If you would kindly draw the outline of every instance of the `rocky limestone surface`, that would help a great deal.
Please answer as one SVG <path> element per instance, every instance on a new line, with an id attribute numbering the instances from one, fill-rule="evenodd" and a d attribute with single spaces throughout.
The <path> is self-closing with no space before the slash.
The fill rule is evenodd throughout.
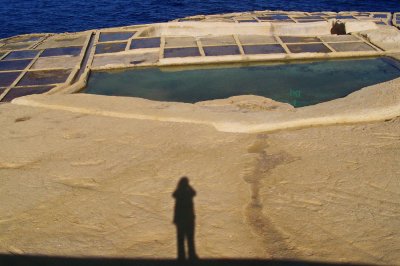
<path id="1" fill-rule="evenodd" d="M 175 258 L 175 229 L 172 223 L 173 201 L 171 195 L 180 177 L 186 174 L 198 194 L 194 201 L 197 219 L 196 236 L 197 250 L 200 258 L 257 258 L 388 264 L 399 264 L 400 186 L 398 179 L 400 172 L 400 118 L 382 122 L 342 126 L 319 127 L 269 133 L 245 134 L 220 132 L 207 125 L 119 118 L 3 103 L 0 107 L 0 180 L 0 218 L 0 253 L 147 258 Z"/>
<path id="2" fill-rule="evenodd" d="M 187 176 L 199 195 L 195 198 L 197 250 L 200 258 L 244 258 L 277 259 L 395 265 L 400 264 L 400 117 L 400 78 L 360 90 L 344 98 L 303 108 L 297 108 L 262 97 L 247 95 L 193 104 L 155 102 L 141 99 L 87 95 L 38 95 L 19 98 L 10 103 L 0 105 L 0 233 L 0 254 L 36 254 L 62 256 L 152 258 L 176 258 L 175 229 L 172 223 L 173 203 L 172 194 L 180 177 Z M 387 50 L 399 49 L 399 31 L 390 27 L 349 23 L 345 30 L 358 32 L 376 45 Z M 146 59 L 123 55 L 119 58 L 97 58 L 94 64 L 124 67 L 133 60 Z M 309 34 L 308 30 L 299 31 L 290 26 L 277 25 L 278 32 Z M 84 37 L 72 37 L 65 42 L 70 45 L 83 44 Z M 59 46 L 60 39 L 56 36 L 40 48 Z M 323 34 L 329 34 L 326 22 L 320 24 Z M 175 34 L 187 29 L 166 28 Z M 150 62 L 154 62 L 153 54 L 148 54 Z M 204 25 L 212 29 L 214 24 Z"/>
<path id="3" fill-rule="evenodd" d="M 360 34 L 374 44 L 386 50 L 400 50 L 400 31 L 397 29 L 393 27 L 389 26 L 382 26 L 377 30 L 369 30 L 361 31 Z"/>
<path id="4" fill-rule="evenodd" d="M 207 107 L 211 110 L 217 111 L 218 110 L 233 111 L 248 112 L 271 111 L 294 111 L 294 107 L 288 103 L 284 103 L 273 100 L 265 97 L 253 95 L 243 95 L 239 96 L 234 96 L 224 99 L 219 99 L 207 101 L 199 102 L 194 105 L 205 107 Z"/>

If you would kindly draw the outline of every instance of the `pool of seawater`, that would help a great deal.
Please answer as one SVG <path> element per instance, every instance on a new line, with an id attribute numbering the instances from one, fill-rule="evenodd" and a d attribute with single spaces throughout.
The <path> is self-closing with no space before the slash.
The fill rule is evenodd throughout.
<path id="1" fill-rule="evenodd" d="M 94 72 L 90 75 L 87 87 L 82 91 L 85 93 L 105 95 L 138 97 L 153 100 L 193 103 L 208 100 L 225 98 L 238 95 L 257 95 L 267 97 L 277 101 L 289 103 L 296 107 L 307 106 L 343 97 L 355 91 L 367 86 L 391 80 L 400 76 L 400 62 L 387 57 L 345 60 L 332 60 L 322 61 L 249 65 L 213 66 L 194 68 L 163 68 L 131 69 L 122 71 Z"/>

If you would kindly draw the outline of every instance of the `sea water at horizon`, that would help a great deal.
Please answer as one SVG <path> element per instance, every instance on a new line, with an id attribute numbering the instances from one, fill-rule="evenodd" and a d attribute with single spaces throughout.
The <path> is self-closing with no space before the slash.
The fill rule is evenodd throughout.
<path id="1" fill-rule="evenodd" d="M 46 32 L 51 33 L 72 32 L 100 28 L 149 23 L 164 22 L 178 18 L 200 14 L 212 14 L 258 10 L 277 10 L 324 11 L 375 11 L 400 12 L 400 2 L 396 0 L 242 0 L 238 1 L 226 0 L 83 0 L 0 0 L 0 38 L 21 34 Z"/>

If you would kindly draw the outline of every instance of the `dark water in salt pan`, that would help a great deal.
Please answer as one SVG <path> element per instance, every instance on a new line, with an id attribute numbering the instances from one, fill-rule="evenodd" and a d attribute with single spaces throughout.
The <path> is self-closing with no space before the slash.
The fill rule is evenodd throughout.
<path id="1" fill-rule="evenodd" d="M 95 72 L 91 74 L 87 88 L 82 92 L 94 94 L 138 97 L 153 100 L 182 102 L 191 103 L 208 100 L 226 98 L 231 96 L 252 94 L 267 97 L 279 101 L 289 103 L 297 107 L 301 107 L 344 97 L 353 92 L 367 86 L 391 80 L 400 76 L 400 63 L 387 57 L 369 59 L 320 61 L 303 63 L 293 63 L 261 65 L 253 66 L 209 67 L 201 69 L 179 69 L 169 68 L 163 69 L 155 68 L 106 72 Z"/>

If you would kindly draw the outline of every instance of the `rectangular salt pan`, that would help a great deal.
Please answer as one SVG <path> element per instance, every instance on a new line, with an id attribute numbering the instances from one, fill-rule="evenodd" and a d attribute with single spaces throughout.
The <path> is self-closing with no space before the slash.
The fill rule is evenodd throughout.
<path id="1" fill-rule="evenodd" d="M 290 20 L 290 17 L 286 15 L 266 15 L 268 16 L 263 16 L 257 17 L 261 20 Z"/>
<path id="2" fill-rule="evenodd" d="M 22 73 L 20 72 L 0 72 L 0 87 L 7 87 L 11 85 L 19 76 Z"/>
<path id="3" fill-rule="evenodd" d="M 5 44 L 4 46 L 0 47 L 0 50 L 16 50 L 27 49 L 33 45 L 35 43 L 27 43 L 21 42 L 23 43 L 13 43 Z"/>
<path id="4" fill-rule="evenodd" d="M 327 53 L 331 52 L 331 50 L 321 43 L 317 43 L 313 44 L 289 44 L 287 45 L 291 53 Z"/>
<path id="5" fill-rule="evenodd" d="M 14 51 L 8 54 L 5 59 L 9 60 L 10 59 L 22 59 L 35 58 L 40 51 L 36 50 L 22 50 L 18 51 Z"/>
<path id="6" fill-rule="evenodd" d="M 164 58 L 183 57 L 199 56 L 201 55 L 198 48 L 196 47 L 186 47 L 184 48 L 168 48 L 164 50 Z"/>
<path id="7" fill-rule="evenodd" d="M 252 20 L 250 19 L 248 20 L 238 20 L 239 23 L 252 23 L 259 22 L 257 20 L 253 19 Z"/>
<path id="8" fill-rule="evenodd" d="M 235 38 L 234 40 L 233 36 L 219 36 L 215 37 L 204 37 L 200 39 L 201 42 L 203 46 L 208 46 L 225 45 L 235 45 L 236 43 Z"/>
<path id="9" fill-rule="evenodd" d="M 236 46 L 207 46 L 203 48 L 206 56 L 215 56 L 234 55 L 239 55 L 240 53 L 239 48 Z"/>
<path id="10" fill-rule="evenodd" d="M 71 71 L 72 70 L 46 70 L 44 71 L 30 71 L 26 73 L 18 84 L 18 86 L 42 85 L 55 84 L 60 83 L 64 83 L 67 79 L 68 78 Z"/>
<path id="11" fill-rule="evenodd" d="M 328 35 L 326 36 L 322 36 L 320 37 L 323 41 L 328 42 L 338 42 L 359 41 L 361 40 L 352 35 Z"/>
<path id="12" fill-rule="evenodd" d="M 103 32 L 100 34 L 99 41 L 100 42 L 105 42 L 123 40 L 127 40 L 133 36 L 136 32 Z"/>
<path id="13" fill-rule="evenodd" d="M 316 37 L 307 37 L 289 36 L 280 36 L 280 39 L 285 43 L 302 43 L 317 42 L 321 42 L 321 40 Z"/>
<path id="14" fill-rule="evenodd" d="M 9 102 L 16 98 L 29 95 L 36 94 L 41 94 L 50 91 L 55 86 L 43 86 L 39 87 L 16 87 L 11 89 L 1 101 L 4 102 Z"/>
<path id="15" fill-rule="evenodd" d="M 386 20 L 387 16 L 386 14 L 373 14 L 373 17 L 376 18 L 385 18 Z"/>
<path id="16" fill-rule="evenodd" d="M 8 41 L 9 43 L 24 42 L 32 42 L 40 40 L 43 37 L 41 36 L 18 36 L 13 38 Z"/>
<path id="17" fill-rule="evenodd" d="M 127 45 L 126 41 L 122 43 L 107 43 L 97 44 L 95 54 L 112 53 L 124 51 Z"/>
<path id="18" fill-rule="evenodd" d="M 375 51 L 375 49 L 369 45 L 363 42 L 350 42 L 346 43 L 329 43 L 329 44 L 335 51 L 340 52 L 359 51 Z"/>
<path id="19" fill-rule="evenodd" d="M 31 60 L 15 60 L 7 61 L 1 60 L 0 63 L 0 71 L 5 70 L 7 71 L 12 70 L 22 70 L 24 69 L 30 64 Z"/>
<path id="20" fill-rule="evenodd" d="M 57 56 L 78 56 L 81 52 L 82 47 L 78 46 L 74 46 L 72 47 L 67 47 L 53 48 L 49 48 L 45 50 L 44 51 L 40 56 L 42 57 Z"/>
<path id="21" fill-rule="evenodd" d="M 270 45 L 247 45 L 243 46 L 244 52 L 246 54 L 271 54 L 282 53 L 286 53 L 282 46 L 278 44 L 274 44 Z"/>
<path id="22" fill-rule="evenodd" d="M 274 36 L 258 35 L 239 35 L 238 37 L 242 45 L 251 44 L 262 44 L 277 43 L 277 41 Z"/>
<path id="23" fill-rule="evenodd" d="M 193 37 L 166 37 L 165 40 L 165 48 L 169 48 L 186 47 L 193 47 L 197 46 L 197 43 L 195 38 Z"/>
<path id="24" fill-rule="evenodd" d="M 156 48 L 160 47 L 160 38 L 158 37 L 154 38 L 150 38 L 136 39 L 132 40 L 130 47 L 130 49 L 135 49 L 152 48 Z"/>

